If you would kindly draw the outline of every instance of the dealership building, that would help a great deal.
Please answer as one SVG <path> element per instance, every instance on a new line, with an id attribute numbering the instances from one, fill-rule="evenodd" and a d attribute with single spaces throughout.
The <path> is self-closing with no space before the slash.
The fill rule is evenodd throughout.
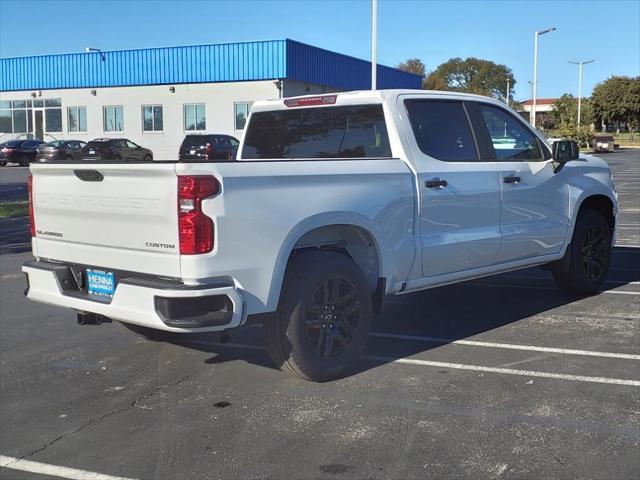
<path id="1" fill-rule="evenodd" d="M 176 160 L 179 144 L 187 133 L 221 133 L 240 137 L 252 104 L 256 100 L 279 98 L 307 94 L 369 89 L 371 85 L 370 62 L 287 39 L 281 40 L 110 51 L 93 50 L 86 52 L 0 59 L 0 142 L 18 138 L 39 138 L 47 142 L 59 139 L 89 140 L 100 137 L 126 138 L 152 150 L 156 160 Z M 420 88 L 421 80 L 419 76 L 380 65 L 377 70 L 377 88 Z"/>

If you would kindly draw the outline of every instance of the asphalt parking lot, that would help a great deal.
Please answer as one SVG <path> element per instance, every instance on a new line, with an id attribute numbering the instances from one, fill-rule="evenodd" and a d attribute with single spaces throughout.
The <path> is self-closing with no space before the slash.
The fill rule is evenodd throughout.
<path id="1" fill-rule="evenodd" d="M 603 292 L 590 298 L 569 297 L 554 288 L 549 272 L 533 269 L 388 299 L 383 316 L 376 319 L 366 355 L 355 372 L 341 380 L 324 384 L 307 383 L 274 369 L 265 351 L 259 326 L 244 328 L 224 347 L 205 335 L 163 343 L 146 341 L 117 324 L 89 327 L 77 327 L 73 312 L 27 301 L 23 296 L 24 281 L 18 267 L 30 257 L 26 222 L 0 223 L 0 428 L 0 479 L 80 478 L 111 479 L 310 479 L 543 478 L 640 479 L 640 149 L 602 155 L 612 166 L 620 198 L 619 237 L 613 256 L 613 264 Z"/>

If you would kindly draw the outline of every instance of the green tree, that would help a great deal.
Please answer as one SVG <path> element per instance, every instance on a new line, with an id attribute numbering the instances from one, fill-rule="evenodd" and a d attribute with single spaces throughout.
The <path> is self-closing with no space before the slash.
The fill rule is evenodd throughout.
<path id="1" fill-rule="evenodd" d="M 562 125 L 570 125 L 575 126 L 577 119 L 577 99 L 573 97 L 573 95 L 564 93 L 553 105 L 552 114 L 557 124 Z"/>
<path id="2" fill-rule="evenodd" d="M 466 59 L 453 58 L 442 64 L 427 75 L 425 82 L 425 88 L 463 92 L 490 96 L 496 98 L 505 99 L 508 80 L 510 84 L 510 100 L 515 92 L 514 88 L 516 83 L 512 71 L 507 66 L 490 61 L 471 57 Z"/>
<path id="3" fill-rule="evenodd" d="M 411 58 L 403 62 L 400 63 L 395 67 L 400 70 L 418 75 L 424 80 L 426 73 L 426 69 L 424 63 L 420 59 L 416 58 Z"/>
<path id="4" fill-rule="evenodd" d="M 592 95 L 593 109 L 593 113 L 596 118 L 609 122 L 614 121 L 619 121 L 626 122 L 629 128 L 631 134 L 629 139 L 633 140 L 635 131 L 640 127 L 640 77 L 613 76 L 603 82 L 596 85 Z"/>

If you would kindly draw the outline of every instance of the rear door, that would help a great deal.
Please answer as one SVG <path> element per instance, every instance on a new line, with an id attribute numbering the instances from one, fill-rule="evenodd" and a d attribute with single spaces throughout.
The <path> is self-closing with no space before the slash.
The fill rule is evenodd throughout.
<path id="1" fill-rule="evenodd" d="M 42 258 L 99 267 L 174 277 L 180 276 L 180 263 L 177 218 L 177 180 L 174 164 L 137 164 L 109 163 L 97 164 L 32 164 L 36 237 L 34 241 L 34 255 Z"/>
<path id="2" fill-rule="evenodd" d="M 427 99 L 423 96 L 417 97 L 401 96 L 399 108 L 401 114 L 407 117 L 409 145 L 418 170 L 420 205 L 423 276 L 432 277 L 459 272 L 491 265 L 495 260 L 500 244 L 500 189 L 497 164 L 488 158 L 476 143 L 464 102 L 456 100 Z"/>
<path id="3" fill-rule="evenodd" d="M 476 103 L 472 106 L 478 110 L 476 131 L 487 138 L 500 172 L 501 204 L 501 228 L 503 240 L 497 258 L 498 263 L 558 253 L 562 247 L 569 223 L 568 213 L 569 197 L 568 186 L 564 180 L 554 172 L 550 153 L 524 122 L 505 109 L 492 104 Z"/>

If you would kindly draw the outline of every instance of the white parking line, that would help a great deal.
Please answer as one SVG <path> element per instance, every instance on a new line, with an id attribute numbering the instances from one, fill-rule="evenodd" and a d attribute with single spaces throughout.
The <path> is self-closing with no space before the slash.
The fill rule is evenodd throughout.
<path id="1" fill-rule="evenodd" d="M 484 283 L 477 282 L 468 284 L 469 285 L 487 287 L 526 289 L 534 290 L 559 291 L 556 287 L 535 286 L 531 286 L 508 284 Z M 617 294 L 637 296 L 640 295 L 640 291 L 635 292 L 633 291 L 607 290 L 605 290 L 598 293 L 599 294 Z"/>
<path id="2" fill-rule="evenodd" d="M 625 379 L 564 374 L 536 371 L 523 370 L 495 367 L 453 363 L 421 360 L 408 358 L 399 358 L 375 356 L 364 356 L 365 359 L 378 362 L 406 364 L 413 365 L 434 367 L 493 373 L 531 377 L 547 378 L 594 383 L 612 384 L 619 385 L 640 387 L 640 381 Z"/>
<path id="3" fill-rule="evenodd" d="M 369 336 L 380 338 L 394 339 L 414 341 L 422 341 L 430 343 L 463 345 L 469 346 L 530 351 L 586 356 L 623 359 L 632 360 L 640 360 L 640 355 L 632 354 L 605 352 L 570 349 L 513 344 L 498 343 L 478 341 L 463 340 L 424 336 L 416 336 L 401 334 L 395 334 L 379 332 L 371 332 Z"/>
<path id="4" fill-rule="evenodd" d="M 43 475 L 75 480 L 135 480 L 130 478 L 102 474 L 94 472 L 66 467 L 25 460 L 7 456 L 0 455 L 0 468 L 5 468 Z"/>
<path id="5" fill-rule="evenodd" d="M 508 274 L 501 278 L 517 279 L 538 280 L 550 280 L 550 277 L 543 276 L 527 275 L 512 274 Z M 604 284 L 615 285 L 640 285 L 640 281 L 627 281 L 609 280 L 605 280 Z"/>
<path id="6" fill-rule="evenodd" d="M 367 355 L 362 359 L 380 362 L 406 364 L 476 371 L 503 374 L 556 379 L 594 383 L 600 383 L 631 386 L 640 386 L 640 381 L 626 379 L 622 379 L 603 377 L 596 377 L 566 374 L 562 374 L 538 371 L 530 371 L 505 368 L 431 361 L 407 358 L 399 358 Z M 204 341 L 190 341 L 189 344 L 195 344 L 256 350 L 263 351 L 267 349 L 263 346 L 232 343 L 224 343 Z"/>

